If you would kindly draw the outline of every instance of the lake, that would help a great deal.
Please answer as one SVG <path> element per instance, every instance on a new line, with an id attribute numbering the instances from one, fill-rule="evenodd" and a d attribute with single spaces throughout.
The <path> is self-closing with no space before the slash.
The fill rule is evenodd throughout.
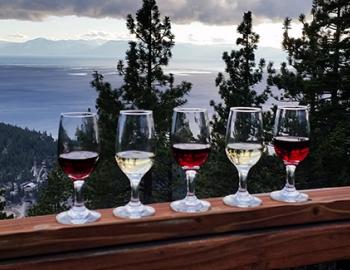
<path id="1" fill-rule="evenodd" d="M 96 91 L 90 86 L 92 75 L 95 70 L 99 71 L 114 88 L 121 86 L 121 79 L 116 72 L 116 60 L 104 58 L 62 58 L 0 57 L 0 121 L 19 126 L 42 131 L 46 131 L 54 137 L 57 137 L 57 131 L 60 113 L 68 111 L 85 111 L 89 108 L 95 110 Z M 186 80 L 193 83 L 193 87 L 188 97 L 187 107 L 205 107 L 212 113 L 209 103 L 210 100 L 220 101 L 218 90 L 215 86 L 215 79 L 218 72 L 224 70 L 224 65 L 221 61 L 213 62 L 199 62 L 173 61 L 165 71 L 175 74 L 176 81 Z M 264 84 L 257 86 L 258 93 L 263 88 Z"/>

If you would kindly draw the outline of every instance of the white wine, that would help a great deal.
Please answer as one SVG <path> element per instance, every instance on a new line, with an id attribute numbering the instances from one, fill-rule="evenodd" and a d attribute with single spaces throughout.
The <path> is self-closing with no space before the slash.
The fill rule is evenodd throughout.
<path id="1" fill-rule="evenodd" d="M 227 156 L 232 163 L 236 166 L 246 166 L 251 167 L 255 165 L 258 161 L 262 155 L 263 147 L 261 144 L 255 143 L 231 143 L 233 144 L 228 144 L 226 147 L 226 152 Z"/>
<path id="2" fill-rule="evenodd" d="M 149 171 L 153 164 L 154 158 L 154 154 L 150 152 L 139 151 L 135 151 L 131 150 L 132 151 L 128 151 L 118 152 L 115 157 L 118 165 L 123 172 L 127 175 L 141 175 L 141 177 L 148 171 Z"/>

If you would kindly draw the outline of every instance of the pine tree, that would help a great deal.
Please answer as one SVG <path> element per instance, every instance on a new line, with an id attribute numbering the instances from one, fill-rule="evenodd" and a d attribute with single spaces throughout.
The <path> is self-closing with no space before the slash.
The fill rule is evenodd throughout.
<path id="1" fill-rule="evenodd" d="M 171 192 L 168 190 L 171 185 L 171 168 L 172 161 L 169 150 L 169 142 L 168 138 L 172 113 L 173 108 L 185 104 L 187 100 L 183 97 L 191 90 L 191 84 L 184 81 L 177 85 L 174 84 L 175 79 L 173 74 L 164 74 L 163 67 L 167 66 L 172 55 L 171 50 L 174 45 L 174 36 L 171 30 L 171 25 L 169 17 L 160 18 L 160 13 L 155 0 L 144 0 L 142 8 L 137 11 L 135 19 L 132 15 L 127 15 L 127 27 L 136 40 L 129 42 L 129 50 L 127 51 L 125 61 L 120 60 L 117 67 L 119 74 L 124 78 L 124 84 L 120 87 L 121 94 L 121 98 L 128 108 L 153 110 L 156 131 L 157 133 L 157 156 L 153 172 L 146 174 L 143 180 L 144 193 L 146 201 L 152 201 L 152 185 L 154 190 L 167 189 L 166 194 L 160 192 L 160 199 L 171 200 Z M 152 184 L 152 179 L 160 180 Z"/>
<path id="2" fill-rule="evenodd" d="M 238 26 L 237 31 L 240 35 L 235 42 L 241 48 L 228 52 L 224 52 L 222 58 L 226 66 L 224 73 L 220 72 L 216 79 L 216 85 L 219 89 L 219 94 L 224 103 L 209 102 L 215 111 L 212 122 L 212 150 L 210 158 L 206 165 L 204 166 L 200 176 L 203 180 L 199 181 L 198 188 L 199 194 L 203 196 L 220 196 L 227 195 L 227 191 L 232 189 L 233 180 L 238 183 L 237 173 L 225 154 L 225 143 L 224 139 L 230 107 L 241 106 L 260 106 L 266 101 L 270 93 L 269 86 L 259 95 L 254 88 L 263 78 L 263 70 L 265 67 L 265 59 L 260 59 L 256 65 L 255 53 L 259 40 L 259 35 L 252 31 L 252 13 L 249 11 L 244 14 L 242 23 Z M 273 184 L 270 176 L 267 176 L 272 173 L 267 171 L 260 165 L 260 174 L 255 174 L 256 170 L 254 167 L 249 178 L 253 181 L 249 186 L 252 191 L 260 191 L 268 190 Z M 262 159 L 272 159 L 271 163 L 276 163 L 276 161 L 269 157 L 265 157 Z M 266 118 L 270 117 L 269 113 Z M 261 175 L 265 175 L 264 179 Z"/>
<path id="3" fill-rule="evenodd" d="M 285 95 L 302 103 L 310 104 L 311 112 L 319 111 L 323 105 L 331 105 L 334 107 L 348 103 L 350 92 L 349 79 L 350 35 L 350 2 L 341 0 L 314 0 L 311 12 L 312 21 L 307 22 L 304 14 L 300 14 L 299 21 L 303 26 L 302 37 L 294 38 L 289 36 L 289 31 L 291 27 L 291 18 L 286 18 L 284 22 L 283 48 L 288 54 L 288 63 L 282 63 L 280 73 L 276 75 L 274 70 L 272 70 L 271 84 L 275 84 L 279 88 L 285 90 Z"/>
<path id="4" fill-rule="evenodd" d="M 126 61 L 120 60 L 117 68 L 119 73 L 124 79 L 124 83 L 120 90 L 122 91 L 122 98 L 130 108 L 150 109 L 154 111 L 156 129 L 158 133 L 167 133 L 169 129 L 173 107 L 183 105 L 186 101 L 183 97 L 190 91 L 191 84 L 183 81 L 178 85 L 174 85 L 174 78 L 173 74 L 166 75 L 163 71 L 163 67 L 167 66 L 172 55 L 171 50 L 175 44 L 174 39 L 175 38 L 171 31 L 171 25 L 169 17 L 165 17 L 161 21 L 159 10 L 155 0 L 144 0 L 142 8 L 136 12 L 136 19 L 129 14 L 127 17 L 127 27 L 132 35 L 137 39 L 137 42 L 129 42 L 130 47 L 126 54 Z"/>
<path id="5" fill-rule="evenodd" d="M 5 211 L 4 213 L 4 209 L 6 205 L 5 195 L 5 191 L 4 189 L 0 189 L 0 220 L 6 219 L 10 219 L 14 218 L 12 214 L 10 215 L 8 215 Z"/>
<path id="6" fill-rule="evenodd" d="M 102 75 L 97 72 L 93 74 L 94 79 L 91 83 L 91 86 L 97 91 L 98 95 L 96 102 L 96 106 L 98 117 L 99 134 L 101 150 L 99 163 L 95 171 L 87 181 L 86 196 L 88 206 L 95 209 L 98 208 L 106 208 L 124 204 L 127 200 L 127 193 L 129 184 L 126 180 L 125 177 L 118 167 L 114 159 L 115 153 L 115 143 L 116 129 L 119 111 L 124 108 L 124 106 L 121 100 L 121 89 L 112 89 L 110 83 L 104 81 Z"/>
<path id="7" fill-rule="evenodd" d="M 69 208 L 67 201 L 72 195 L 73 187 L 72 183 L 66 175 L 56 166 L 50 173 L 48 177 L 47 181 L 40 191 L 38 200 L 36 204 L 29 210 L 28 215 L 33 216 L 51 214 L 57 214 Z"/>
<path id="8" fill-rule="evenodd" d="M 220 96 L 224 103 L 224 104 L 211 101 L 210 104 L 214 109 L 216 114 L 214 115 L 213 122 L 213 127 L 215 138 L 218 134 L 220 137 L 225 133 L 226 123 L 229 113 L 230 107 L 239 106 L 259 106 L 267 100 L 269 92 L 269 89 L 260 94 L 259 94 L 253 89 L 255 85 L 262 81 L 263 75 L 263 70 L 265 66 L 265 59 L 260 59 L 257 68 L 256 66 L 255 53 L 259 39 L 259 35 L 252 31 L 252 16 L 250 11 L 244 14 L 243 21 L 238 27 L 237 32 L 241 35 L 236 41 L 236 45 L 240 46 L 241 48 L 237 50 L 232 50 L 231 53 L 224 52 L 222 58 L 226 65 L 225 74 L 221 72 L 218 75 L 215 82 L 217 88 L 218 86 Z M 228 78 L 225 77 L 226 74 Z"/>
<path id="9" fill-rule="evenodd" d="M 328 54 L 325 55 L 326 59 L 327 69 L 325 75 L 325 79 L 328 83 L 327 86 L 331 95 L 331 102 L 333 106 L 337 105 L 340 102 L 349 102 L 350 92 L 349 78 L 350 74 L 348 73 L 350 64 L 349 62 L 350 44 L 350 5 L 349 1 L 343 0 L 314 0 L 313 7 L 311 12 L 319 30 L 318 33 L 324 41 L 322 45 L 328 49 Z"/>
<path id="10" fill-rule="evenodd" d="M 302 36 L 297 38 L 290 37 L 291 20 L 287 17 L 284 23 L 283 48 L 288 54 L 288 63 L 282 63 L 279 74 L 271 68 L 269 81 L 270 85 L 275 85 L 280 89 L 284 89 L 284 96 L 288 98 L 310 106 L 311 133 L 311 149 L 310 156 L 300 167 L 298 181 L 301 188 L 306 188 L 346 184 L 350 182 L 350 159 L 348 154 L 350 150 L 350 128 L 348 112 L 349 108 L 350 54 L 350 40 L 349 36 L 350 26 L 350 2 L 341 0 L 314 0 L 311 11 L 311 21 L 307 21 L 304 14 L 300 15 L 299 20 L 303 26 Z"/>

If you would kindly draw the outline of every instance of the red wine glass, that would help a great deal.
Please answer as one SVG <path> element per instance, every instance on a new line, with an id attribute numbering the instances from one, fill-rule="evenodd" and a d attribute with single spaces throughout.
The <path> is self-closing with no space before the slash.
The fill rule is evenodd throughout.
<path id="1" fill-rule="evenodd" d="M 101 217 L 100 213 L 87 209 L 84 204 L 83 192 L 83 188 L 85 181 L 94 170 L 99 158 L 99 141 L 96 114 L 88 112 L 75 112 L 71 113 L 62 113 L 60 119 L 58 141 L 58 161 L 65 174 L 73 181 L 74 187 L 74 192 L 73 205 L 70 210 L 61 213 L 56 216 L 56 220 L 60 223 L 65 224 L 82 224 L 96 221 Z"/>
<path id="2" fill-rule="evenodd" d="M 295 180 L 294 176 L 297 165 L 306 158 L 309 152 L 309 137 L 310 131 L 308 110 L 306 106 L 282 106 L 277 109 L 275 120 L 273 144 L 275 151 L 278 157 L 283 160 L 284 164 L 286 167 L 286 183 L 284 188 L 279 191 L 273 191 L 270 195 L 272 199 L 285 202 L 303 202 L 308 200 L 308 195 L 297 191 L 295 187 Z"/>
<path id="3" fill-rule="evenodd" d="M 173 119 L 171 133 L 171 142 L 173 155 L 179 166 L 185 171 L 187 182 L 187 194 L 184 199 L 172 202 L 170 206 L 174 211 L 187 213 L 202 212 L 207 211 L 210 207 L 210 203 L 206 201 L 198 199 L 195 194 L 195 178 L 199 169 L 206 161 L 208 157 L 210 149 L 210 136 L 207 111 L 205 109 L 197 108 L 174 108 Z"/>

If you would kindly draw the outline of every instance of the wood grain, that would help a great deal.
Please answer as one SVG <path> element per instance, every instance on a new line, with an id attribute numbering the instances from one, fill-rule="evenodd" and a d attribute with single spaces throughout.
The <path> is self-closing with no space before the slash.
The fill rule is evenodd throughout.
<path id="1" fill-rule="evenodd" d="M 18 269 L 35 270 L 48 269 L 53 270 L 64 269 L 105 270 L 109 269 L 138 270 L 173 270 L 177 269 L 196 270 L 214 270 L 253 269 L 257 270 L 268 269 L 277 269 L 324 262 L 341 259 L 350 258 L 350 222 L 327 223 L 322 225 L 315 224 L 295 226 L 287 230 L 275 229 L 268 229 L 251 232 L 231 233 L 218 236 L 209 236 L 168 242 L 164 241 L 145 244 L 133 244 L 86 251 L 8 261 L 0 262 L 0 269 Z"/>
<path id="2" fill-rule="evenodd" d="M 20 258 L 26 256 L 35 256 L 72 251 L 81 251 L 93 248 L 102 248 L 135 243 L 147 243 L 157 240 L 164 240 L 181 239 L 228 233 L 240 233 L 250 230 L 272 228 L 279 228 L 292 225 L 317 223 L 331 221 L 350 220 L 350 187 L 341 187 L 306 191 L 310 196 L 311 200 L 305 203 L 289 204 L 272 201 L 267 194 L 259 195 L 263 202 L 262 206 L 251 209 L 232 208 L 224 205 L 221 198 L 208 199 L 212 204 L 212 208 L 209 212 L 197 214 L 182 214 L 171 211 L 168 203 L 154 204 L 156 215 L 152 217 L 135 220 L 127 220 L 114 217 L 111 209 L 100 210 L 102 217 L 100 221 L 92 224 L 75 226 L 61 225 L 56 223 L 54 215 L 28 218 L 17 220 L 0 221 L 0 259 Z"/>

